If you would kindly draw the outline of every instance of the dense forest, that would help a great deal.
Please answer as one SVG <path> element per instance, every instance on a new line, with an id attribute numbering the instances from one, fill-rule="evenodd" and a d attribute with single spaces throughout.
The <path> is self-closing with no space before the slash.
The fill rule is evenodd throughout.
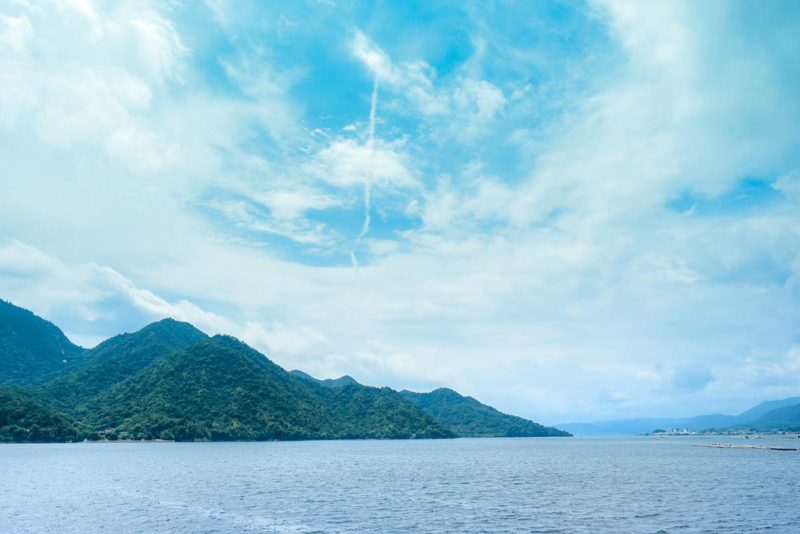
<path id="1" fill-rule="evenodd" d="M 68 442 L 82 439 L 87 435 L 73 420 L 19 389 L 5 386 L 0 388 L 0 442 Z"/>
<path id="2" fill-rule="evenodd" d="M 234 338 L 216 335 L 170 356 L 115 385 L 91 400 L 86 421 L 94 428 L 112 429 L 116 437 L 123 439 L 154 439 L 263 440 L 369 438 L 454 437 L 451 431 L 403 400 L 397 393 L 390 390 L 359 386 L 338 390 L 322 387 L 291 375 L 259 353 Z"/>
<path id="3" fill-rule="evenodd" d="M 300 371 L 288 372 L 236 338 L 225 336 L 209 337 L 189 324 L 165 318 L 134 333 L 118 335 L 89 350 L 74 346 L 55 325 L 21 308 L 0 300 L 0 441 L 26 442 L 96 440 L 247 440 L 451 438 L 461 436 L 554 436 L 567 434 L 500 412 L 461 395 L 417 394 L 361 385 L 350 376 L 320 381 Z"/>
<path id="4" fill-rule="evenodd" d="M 563 437 L 571 434 L 552 427 L 547 427 L 523 418 L 503 413 L 470 397 L 465 397 L 450 389 L 441 388 L 428 393 L 418 393 L 405 390 L 400 392 L 403 399 L 421 409 L 435 420 L 445 425 L 460 437 Z M 319 380 L 301 371 L 293 370 L 292 374 L 318 383 L 330 388 L 340 388 L 357 382 L 351 377 L 346 375 L 340 378 Z"/>
<path id="5" fill-rule="evenodd" d="M 30 311 L 0 300 L 0 384 L 14 384 L 25 385 L 43 382 L 77 365 L 84 355 L 85 350 L 70 342 L 60 329 L 51 323 L 36 316 Z"/>
<path id="6" fill-rule="evenodd" d="M 428 393 L 419 393 L 408 391 L 401 391 L 403 398 L 421 409 L 437 420 L 451 428 L 458 435 L 464 437 L 550 437 L 567 436 L 571 434 L 552 427 L 547 427 L 521 417 L 505 414 L 470 397 L 465 397 L 450 389 L 441 388 Z"/>

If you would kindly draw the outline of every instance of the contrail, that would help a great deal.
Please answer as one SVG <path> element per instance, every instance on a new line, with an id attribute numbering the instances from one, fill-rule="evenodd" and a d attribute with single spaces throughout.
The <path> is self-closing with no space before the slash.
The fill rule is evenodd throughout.
<path id="1" fill-rule="evenodd" d="M 377 75 L 374 81 L 372 94 L 371 99 L 371 104 L 369 121 L 368 140 L 368 146 L 371 150 L 374 144 L 375 128 L 377 106 L 378 84 L 378 80 Z"/>
<path id="2" fill-rule="evenodd" d="M 376 75 L 373 85 L 371 100 L 371 104 L 369 120 L 367 147 L 371 158 L 374 150 L 375 135 L 377 106 L 378 88 L 378 79 Z M 361 231 L 356 241 L 357 245 L 369 230 L 371 219 L 370 210 L 371 212 L 371 185 L 372 177 L 370 168 L 366 174 L 364 194 L 365 212 L 364 220 Z"/>
<path id="3" fill-rule="evenodd" d="M 371 194 L 372 168 L 370 167 L 365 175 L 364 194 L 364 218 L 361 230 L 356 239 L 353 251 L 351 251 L 351 262 L 353 266 L 357 268 L 359 263 L 355 254 L 355 250 L 369 231 L 371 220 Z M 378 96 L 378 77 L 376 76 L 374 80 L 371 98 L 371 103 L 369 119 L 367 146 L 370 158 L 371 160 L 374 150 L 377 104 Z"/>

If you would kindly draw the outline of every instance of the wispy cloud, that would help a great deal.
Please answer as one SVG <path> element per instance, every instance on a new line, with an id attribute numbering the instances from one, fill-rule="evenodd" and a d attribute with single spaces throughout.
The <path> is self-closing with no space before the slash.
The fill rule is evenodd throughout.
<path id="1" fill-rule="evenodd" d="M 357 31 L 350 45 L 353 55 L 367 67 L 373 76 L 389 89 L 394 91 L 403 101 L 399 106 L 406 107 L 436 122 L 436 130 L 440 129 L 447 134 L 468 140 L 486 133 L 486 127 L 505 109 L 506 99 L 502 90 L 488 81 L 470 76 L 468 72 L 461 72 L 444 80 L 440 80 L 435 69 L 423 60 L 419 60 L 397 64 L 374 42 L 361 31 Z"/>
<path id="2" fill-rule="evenodd" d="M 557 17 L 539 4 L 447 6 L 423 20 L 389 5 L 318 6 L 314 11 L 292 3 L 242 6 L 215 1 L 190 11 L 173 4 L 53 2 L 51 10 L 20 2 L 0 7 L 0 244 L 0 295 L 49 316 L 86 341 L 170 315 L 241 336 L 286 365 L 326 375 L 349 373 L 372 383 L 404 387 L 453 386 L 515 413 L 550 419 L 696 411 L 733 411 L 763 397 L 800 393 L 775 377 L 793 373 L 800 278 L 800 216 L 797 209 L 800 132 L 798 9 L 790 2 L 755 7 L 739 3 L 654 2 L 644 5 L 601 0 L 565 6 Z"/>

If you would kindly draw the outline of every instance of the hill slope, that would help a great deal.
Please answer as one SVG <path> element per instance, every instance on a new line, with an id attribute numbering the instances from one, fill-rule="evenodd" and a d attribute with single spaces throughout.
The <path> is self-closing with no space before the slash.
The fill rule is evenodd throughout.
<path id="1" fill-rule="evenodd" d="M 14 356 L 0 361 L 0 374 L 26 386 L 27 390 L 7 388 L 0 397 L 0 413 L 5 414 L 3 439 L 20 441 L 94 439 L 261 440 L 284 439 L 400 438 L 437 438 L 463 436 L 552 436 L 568 434 L 504 413 L 448 389 L 422 394 L 363 386 L 350 376 L 320 381 L 300 371 L 288 372 L 240 341 L 222 335 L 209 338 L 191 325 L 168 319 L 154 323 L 134 333 L 116 336 L 87 351 L 72 344 L 56 326 L 22 309 L 4 302 L 0 308 L 0 354 Z"/>
<path id="2" fill-rule="evenodd" d="M 776 408 L 765 413 L 752 423 L 752 426 L 760 430 L 783 430 L 800 431 L 800 401 L 798 404 Z"/>
<path id="3" fill-rule="evenodd" d="M 522 418 L 505 414 L 470 397 L 465 397 L 450 389 L 442 388 L 429 393 L 418 393 L 405 390 L 398 393 L 406 400 L 423 410 L 435 420 L 451 429 L 460 437 L 526 437 L 569 436 L 570 434 L 554 428 L 544 426 Z M 302 371 L 292 370 L 291 374 L 330 388 L 340 388 L 359 383 L 348 374 L 336 379 L 318 379 Z"/>
<path id="4" fill-rule="evenodd" d="M 238 440 L 375 438 L 452 437 L 452 432 L 406 402 L 393 390 L 354 386 L 330 388 L 293 376 L 245 344 L 225 336 L 215 336 L 161 359 L 92 399 L 88 406 L 86 423 L 114 437 L 126 439 Z"/>
<path id="5" fill-rule="evenodd" d="M 89 399 L 147 367 L 156 360 L 188 347 L 206 338 L 206 335 L 188 323 L 176 321 L 172 319 L 166 319 L 149 325 L 136 332 L 118 335 L 87 351 L 80 362 L 74 366 L 71 372 L 44 385 L 44 392 L 66 408 L 81 410 Z"/>
<path id="6" fill-rule="evenodd" d="M 757 421 L 771 411 L 800 404 L 800 397 L 792 397 L 790 398 L 762 402 L 757 405 L 743 412 L 736 417 L 735 424 L 747 424 Z"/>
<path id="7" fill-rule="evenodd" d="M 73 420 L 48 406 L 43 402 L 16 388 L 8 387 L 0 387 L 0 442 L 58 442 L 75 441 L 83 437 L 82 432 Z"/>
<path id="8" fill-rule="evenodd" d="M 27 310 L 0 299 L 0 384 L 11 384 L 26 385 L 44 381 L 55 376 L 76 365 L 82 358 L 85 350 L 71 343 L 61 330 L 51 323 Z"/>
<path id="9" fill-rule="evenodd" d="M 442 388 L 428 393 L 418 393 L 405 390 L 400 393 L 404 398 L 430 415 L 436 420 L 449 427 L 460 437 L 546 437 L 569 436 L 569 433 L 552 427 L 547 427 L 520 417 L 505 414 L 470 397 L 465 397 L 450 389 Z"/>

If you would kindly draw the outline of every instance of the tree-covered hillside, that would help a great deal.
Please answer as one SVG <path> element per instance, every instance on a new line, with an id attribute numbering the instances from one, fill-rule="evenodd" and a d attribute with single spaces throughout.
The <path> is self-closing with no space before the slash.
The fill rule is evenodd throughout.
<path id="1" fill-rule="evenodd" d="M 240 440 L 441 437 L 453 437 L 452 432 L 390 390 L 353 386 L 341 389 L 332 389 L 295 377 L 240 341 L 224 336 L 215 336 L 158 361 L 91 400 L 85 422 L 105 435 L 121 439 Z"/>
<path id="2" fill-rule="evenodd" d="M 450 389 L 443 388 L 427 393 L 418 393 L 405 390 L 399 393 L 405 400 L 418 407 L 439 422 L 451 429 L 460 437 L 537 437 L 567 436 L 571 434 L 551 427 L 547 427 L 525 419 L 503 413 L 470 397 L 465 397 Z M 347 375 L 334 379 L 318 379 L 302 371 L 292 370 L 291 374 L 330 388 L 341 388 L 359 382 Z"/>
<path id="3" fill-rule="evenodd" d="M 400 393 L 405 399 L 423 410 L 435 419 L 452 429 L 458 436 L 465 437 L 550 437 L 567 436 L 571 434 L 552 427 L 547 427 L 520 417 L 505 414 L 470 397 L 465 397 L 450 389 L 441 388 L 428 393 L 418 393 L 404 390 Z"/>
<path id="4" fill-rule="evenodd" d="M 68 417 L 48 406 L 43 402 L 16 388 L 10 387 L 0 387 L 0 442 L 60 442 L 75 441 L 83 438 L 83 433 L 78 425 Z"/>
<path id="5" fill-rule="evenodd" d="M 90 399 L 143 369 L 158 359 L 188 347 L 206 338 L 206 335 L 188 323 L 176 321 L 172 319 L 165 319 L 151 324 L 136 332 L 118 335 L 87 351 L 81 361 L 67 374 L 45 385 L 44 391 L 63 407 L 80 413 L 86 410 L 86 404 Z"/>
<path id="6" fill-rule="evenodd" d="M 27 310 L 0 299 L 0 384 L 12 384 L 25 385 L 45 381 L 73 367 L 81 360 L 84 350 L 70 342 L 60 329 L 51 323 Z"/>
<path id="7" fill-rule="evenodd" d="M 421 394 L 363 386 L 348 375 L 335 380 L 319 380 L 299 371 L 288 372 L 234 337 L 220 336 L 210 338 L 189 324 L 167 319 L 152 324 L 135 333 L 116 336 L 88 351 L 72 345 L 57 327 L 23 309 L 3 302 L 0 308 L 0 376 L 22 386 L 3 389 L 0 398 L 0 441 L 70 441 L 78 439 L 261 440 L 389 438 L 443 438 L 461 436 L 533 436 L 566 435 L 560 431 L 502 413 L 447 389 Z"/>

